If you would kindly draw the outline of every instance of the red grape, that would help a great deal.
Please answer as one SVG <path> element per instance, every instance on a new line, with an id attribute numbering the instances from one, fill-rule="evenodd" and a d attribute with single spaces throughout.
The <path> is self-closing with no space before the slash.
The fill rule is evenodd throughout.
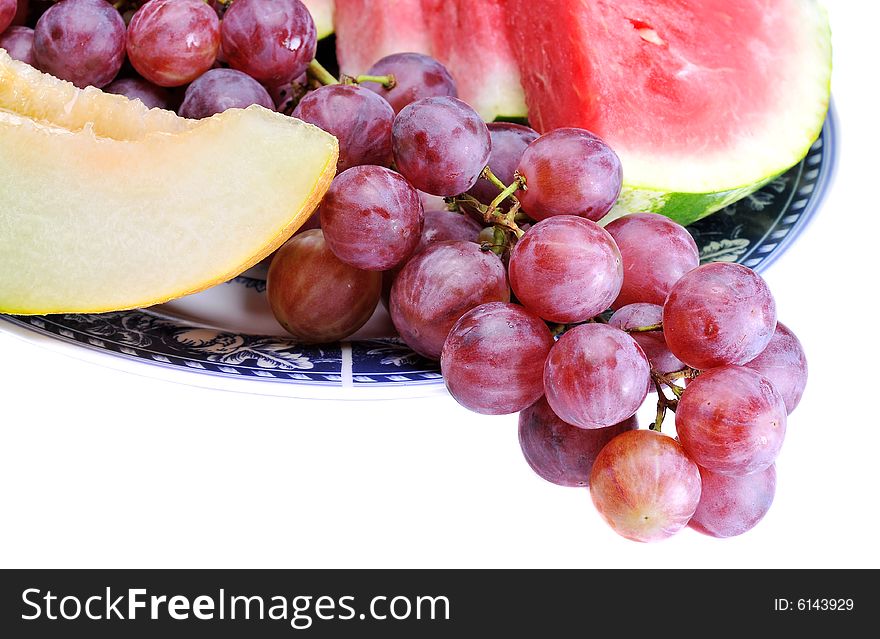
<path id="1" fill-rule="evenodd" d="M 657 541 L 670 537 L 687 525 L 698 505 L 701 493 L 701 480 L 698 466 L 689 459 L 678 443 L 670 437 L 650 430 L 633 430 L 619 435 L 604 447 L 595 461 L 590 477 L 590 490 L 593 502 L 601 515 L 617 533 L 631 540 L 643 542 Z"/>
<path id="2" fill-rule="evenodd" d="M 405 342 L 416 351 L 431 359 L 439 359 L 445 339 L 456 322 L 468 311 L 482 304 L 495 301 L 508 302 L 510 297 L 504 267 L 500 259 L 493 253 L 481 250 L 480 246 L 471 242 L 435 242 L 415 255 L 404 267 L 395 279 L 390 296 L 390 313 L 394 325 Z"/>
<path id="3" fill-rule="evenodd" d="M 127 50 L 129 59 L 137 71 L 148 80 L 159 86 L 170 87 L 182 86 L 194 80 L 211 68 L 216 59 L 220 42 L 220 23 L 215 11 L 201 0 L 150 0 L 134 13 L 128 27 L 127 40 Z"/>
<path id="4" fill-rule="evenodd" d="M 4 32 L 10 25 L 12 23 L 18 9 L 18 0 L 0 0 L 0 33 Z"/>
<path id="5" fill-rule="evenodd" d="M 573 323 L 585 321 L 606 310 L 619 293 L 623 278 L 620 254 L 611 236 L 594 222 L 575 216 L 557 216 L 537 224 L 528 230 L 511 252 L 509 270 L 512 287 L 518 299 L 528 308 L 546 320 L 561 323 Z"/>
<path id="6" fill-rule="evenodd" d="M 425 214 L 425 222 L 418 248 L 423 248 L 434 242 L 445 241 L 456 241 L 461 240 L 477 243 L 482 228 L 479 224 L 469 217 L 460 213 L 443 209 L 426 209 Z"/>
<path id="7" fill-rule="evenodd" d="M 670 289 L 686 273 L 699 266 L 699 251 L 693 238 L 684 227 L 664 216 L 656 214 L 644 213 L 624 216 L 608 224 L 605 229 L 614 239 L 621 253 L 623 262 L 624 278 L 622 289 L 613 306 L 617 308 L 635 303 L 663 304 Z"/>
<path id="8" fill-rule="evenodd" d="M 465 192 L 474 185 L 487 164 L 491 148 L 491 140 L 487 127 L 478 114 L 463 101 L 450 97 L 433 97 L 416 101 L 404 108 L 395 118 L 392 128 L 393 157 L 398 170 L 418 189 L 434 195 L 451 196 Z"/>
<path id="9" fill-rule="evenodd" d="M 34 55 L 39 69 L 70 82 L 81 88 L 91 85 L 101 88 L 111 82 L 119 72 L 125 57 L 126 35 L 124 22 L 118 11 L 105 0 L 62 0 L 49 8 L 37 21 L 34 36 Z"/>
<path id="10" fill-rule="evenodd" d="M 788 415 L 796 408 L 800 401 L 807 383 L 808 369 L 806 357 L 800 342 L 793 332 L 780 322 L 777 322 L 776 329 L 768 345 L 757 358 L 749 362 L 745 366 L 758 372 L 768 379 L 783 398 Z"/>
<path id="11" fill-rule="evenodd" d="M 169 108 L 171 101 L 171 96 L 168 91 L 149 82 L 141 78 L 125 78 L 116 80 L 104 88 L 104 92 L 122 95 L 132 99 L 138 99 L 146 106 L 150 108 L 160 108 L 165 109 Z"/>
<path id="12" fill-rule="evenodd" d="M 598 222 L 612 207 L 620 194 L 622 183 L 622 170 L 619 158 L 607 144 L 589 131 L 576 128 L 562 128 L 546 133 L 531 143 L 521 157 L 517 170 L 526 181 L 527 189 L 516 192 L 524 211 L 532 218 L 539 221 L 554 215 L 578 215 Z"/>
<path id="13" fill-rule="evenodd" d="M 340 84 L 322 87 L 307 94 L 299 103 L 292 115 L 317 126 L 335 136 L 339 142 L 338 170 L 342 172 L 354 166 L 369 165 L 390 166 L 392 161 L 391 142 L 391 128 L 395 113 L 385 100 L 374 93 L 357 85 L 346 85 Z"/>
<path id="14" fill-rule="evenodd" d="M 734 477 L 712 472 L 701 467 L 702 491 L 699 504 L 689 524 L 691 528 L 710 536 L 721 538 L 731 537 L 745 533 L 759 523 L 771 506 L 775 495 L 776 481 L 775 464 L 766 469 L 746 476 Z"/>
<path id="15" fill-rule="evenodd" d="M 303 73 L 315 56 L 317 45 L 317 37 L 315 25 L 310 13 L 300 0 L 235 0 L 225 13 L 221 25 L 221 40 L 222 52 L 231 67 L 246 73 L 263 84 L 276 85 L 292 80 Z"/>
<path id="16" fill-rule="evenodd" d="M 275 108 L 274 103 L 265 88 L 248 75 L 234 69 L 216 68 L 206 72 L 187 87 L 184 99 L 179 109 L 179 114 L 184 117 L 196 119 L 206 118 L 231 108 L 244 108 L 256 104 L 271 110 Z"/>
<path id="17" fill-rule="evenodd" d="M 461 317 L 451 330 L 442 348 L 441 367 L 448 391 L 463 406 L 477 413 L 496 415 L 515 413 L 533 404 L 544 393 L 542 376 L 544 364 L 554 343 L 553 336 L 545 323 L 518 305 L 501 302 L 492 302 L 474 308 Z"/>
<path id="18" fill-rule="evenodd" d="M 702 370 L 731 364 L 738 365 L 751 361 L 763 351 L 773 335 L 776 325 L 775 302 L 764 280 L 749 268 L 733 263 L 711 263 L 699 267 L 686 274 L 672 288 L 664 305 L 663 318 L 664 334 L 670 350 L 680 359 L 691 367 Z"/>
<path id="19" fill-rule="evenodd" d="M 410 257 L 418 245 L 424 220 L 422 204 L 417 192 L 398 174 L 386 168 L 377 166 L 357 166 L 343 172 L 335 178 L 321 204 L 321 224 L 328 246 L 341 261 L 361 269 L 379 271 L 391 269 Z"/>
<path id="20" fill-rule="evenodd" d="M 381 286 L 381 273 L 356 269 L 339 261 L 329 249 L 320 230 L 311 230 L 294 237 L 278 250 L 272 260 L 267 276 L 267 296 L 273 313 L 281 325 L 296 338 L 305 342 L 326 343 L 340 340 L 354 333 L 369 320 L 378 304 Z"/>
<path id="21" fill-rule="evenodd" d="M 551 409 L 545 397 L 521 412 L 519 416 L 519 440 L 522 451 L 530 467 L 545 480 L 562 486 L 581 487 L 589 485 L 590 473 L 597 456 L 604 446 L 619 434 L 638 428 L 635 416 L 613 426 L 597 429 L 582 429 L 564 422 Z"/>
<path id="22" fill-rule="evenodd" d="M 745 475 L 766 469 L 775 461 L 783 444 L 786 428 L 786 413 L 784 401 L 768 380 L 754 370 L 740 366 L 727 366 L 704 372 L 688 384 L 679 402 L 675 417 L 677 434 L 688 455 L 700 465 L 714 472 L 731 475 Z"/>
<path id="23" fill-rule="evenodd" d="M 6 49 L 7 53 L 14 59 L 24 62 L 32 66 L 36 65 L 34 53 L 34 30 L 24 26 L 14 26 L 9 28 L 0 35 L 0 48 Z"/>
<path id="24" fill-rule="evenodd" d="M 411 52 L 402 52 L 383 57 L 365 73 L 372 76 L 381 76 L 394 75 L 395 83 L 393 88 L 387 89 L 381 84 L 367 81 L 362 85 L 386 99 L 397 113 L 414 101 L 429 97 L 445 96 L 458 97 L 455 83 L 447 70 L 441 63 L 427 55 Z"/>
<path id="25" fill-rule="evenodd" d="M 662 330 L 649 332 L 631 333 L 631 337 L 641 346 L 646 355 L 653 370 L 662 374 L 674 372 L 684 369 L 685 365 L 669 351 Z M 613 314 L 609 321 L 610 325 L 623 330 L 632 329 L 660 324 L 662 320 L 662 307 L 656 304 L 629 304 L 621 308 Z M 648 387 L 653 389 L 653 383 Z"/>
<path id="26" fill-rule="evenodd" d="M 496 177 L 506 185 L 512 184 L 515 178 L 514 174 L 525 150 L 531 142 L 538 138 L 539 134 L 531 128 L 513 123 L 496 122 L 487 124 L 491 140 L 491 152 L 488 165 Z M 484 178 L 480 178 L 468 193 L 487 206 L 501 193 L 498 187 Z"/>
<path id="27" fill-rule="evenodd" d="M 578 326 L 563 334 L 551 350 L 544 369 L 544 384 L 546 397 L 554 412 L 567 423 L 583 428 L 602 428 L 614 425 L 634 415 L 646 397 L 650 373 L 648 360 L 639 345 L 625 332 L 607 325 L 590 323 Z"/>

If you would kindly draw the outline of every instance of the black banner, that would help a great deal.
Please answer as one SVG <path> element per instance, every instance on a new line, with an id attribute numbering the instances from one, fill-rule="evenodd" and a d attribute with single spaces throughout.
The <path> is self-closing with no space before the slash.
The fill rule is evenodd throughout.
<path id="1" fill-rule="evenodd" d="M 488 631 L 516 636 L 552 637 L 575 632 L 587 635 L 609 632 L 626 638 L 636 632 L 666 632 L 679 636 L 708 636 L 740 632 L 759 637 L 772 630 L 844 631 L 877 627 L 880 592 L 873 571 L 555 571 L 540 570 L 478 571 L 285 571 L 181 570 L 59 571 L 3 571 L 0 595 L 0 635 L 7 637 L 196 637 L 203 636 L 300 637 L 380 636 L 387 637 L 450 637 L 466 631 Z"/>

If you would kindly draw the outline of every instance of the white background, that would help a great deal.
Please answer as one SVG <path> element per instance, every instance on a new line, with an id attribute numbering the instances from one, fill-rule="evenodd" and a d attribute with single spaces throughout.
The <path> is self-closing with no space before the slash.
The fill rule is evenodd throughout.
<path id="1" fill-rule="evenodd" d="M 803 401 L 790 420 L 786 444 L 778 463 L 779 481 L 775 504 L 762 524 L 742 537 L 722 542 L 688 530 L 660 544 L 643 545 L 619 539 L 596 515 L 586 490 L 558 488 L 536 477 L 523 460 L 517 443 L 516 416 L 491 418 L 470 414 L 448 397 L 363 403 L 294 400 L 205 390 L 106 369 L 0 334 L 0 566 L 16 567 L 880 567 L 876 537 L 880 518 L 878 442 L 880 435 L 877 332 L 878 262 L 878 131 L 876 2 L 830 1 L 835 49 L 834 94 L 840 122 L 840 162 L 836 182 L 821 212 L 797 242 L 765 275 L 777 299 L 780 318 L 797 332 L 809 355 L 811 380 Z"/>

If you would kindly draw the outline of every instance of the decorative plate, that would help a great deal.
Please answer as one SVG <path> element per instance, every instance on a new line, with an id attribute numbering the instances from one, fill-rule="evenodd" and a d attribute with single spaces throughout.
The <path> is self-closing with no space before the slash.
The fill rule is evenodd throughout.
<path id="1" fill-rule="evenodd" d="M 257 267 L 231 281 L 198 294 L 149 309 L 101 314 L 76 314 L 21 317 L 0 315 L 0 327 L 21 337 L 96 362 L 133 372 L 200 386 L 265 394 L 312 398 L 377 399 L 421 396 L 445 391 L 437 363 L 419 357 L 393 336 L 393 328 L 382 305 L 369 324 L 348 342 L 313 347 L 288 340 L 270 313 L 265 297 L 265 268 Z M 817 211 L 829 186 L 835 165 L 836 127 L 832 110 L 819 137 L 804 161 L 751 196 L 688 227 L 701 250 L 702 261 L 735 261 L 761 271 L 784 252 Z"/>

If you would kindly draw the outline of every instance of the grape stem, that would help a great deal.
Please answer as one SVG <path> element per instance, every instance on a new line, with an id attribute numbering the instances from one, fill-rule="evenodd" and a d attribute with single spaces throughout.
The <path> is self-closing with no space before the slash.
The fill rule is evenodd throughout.
<path id="1" fill-rule="evenodd" d="M 339 84 L 341 83 L 315 59 L 314 59 L 309 63 L 308 70 L 309 75 L 325 86 Z"/>
<path id="2" fill-rule="evenodd" d="M 387 90 L 393 89 L 397 84 L 395 76 L 392 74 L 387 75 L 378 76 L 370 75 L 360 75 L 351 79 L 354 83 L 359 84 L 367 82 L 372 82 L 380 84 Z"/>
<path id="3" fill-rule="evenodd" d="M 651 379 L 658 394 L 657 411 L 655 422 L 651 425 L 650 429 L 660 432 L 664 420 L 668 410 L 676 411 L 680 399 L 684 393 L 684 389 L 677 385 L 675 382 L 682 379 L 694 379 L 699 375 L 699 371 L 692 368 L 686 368 L 679 371 L 664 374 L 651 370 Z M 669 399 L 662 388 L 665 386 L 670 389 L 676 399 Z"/>
<path id="4" fill-rule="evenodd" d="M 627 328 L 623 330 L 628 333 L 643 333 L 661 331 L 664 329 L 662 323 L 655 324 L 646 326 L 631 328 Z"/>

